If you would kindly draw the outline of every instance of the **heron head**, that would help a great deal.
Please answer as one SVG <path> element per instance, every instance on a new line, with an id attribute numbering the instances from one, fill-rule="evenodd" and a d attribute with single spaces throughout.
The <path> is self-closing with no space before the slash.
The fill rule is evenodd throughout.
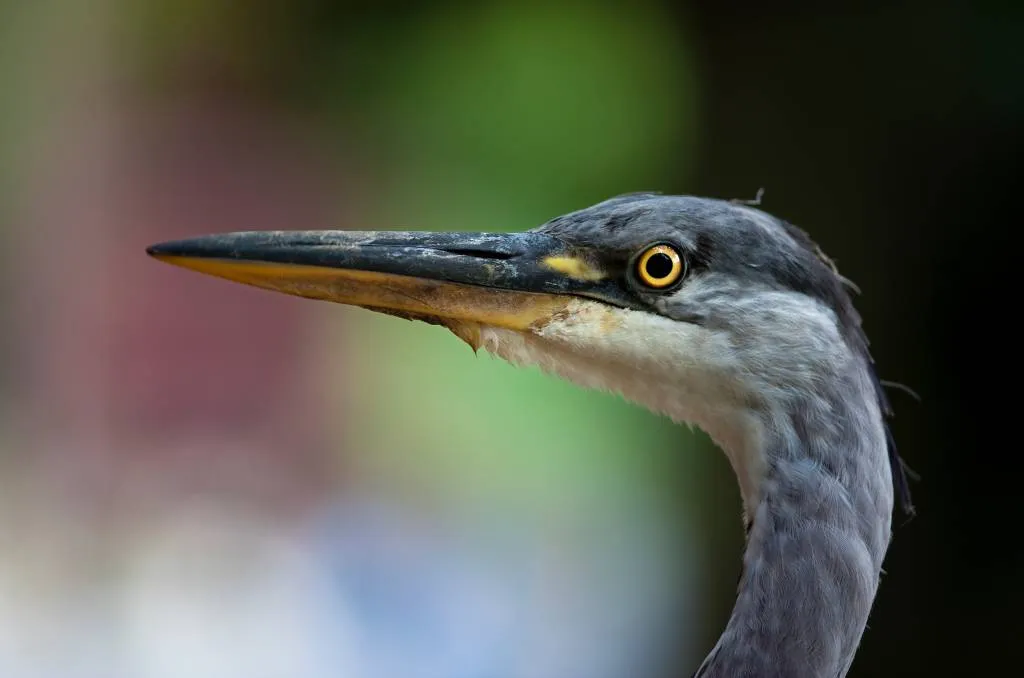
<path id="1" fill-rule="evenodd" d="M 857 361 L 871 363 L 857 316 L 836 270 L 803 232 L 751 206 L 697 197 L 632 194 L 615 198 L 552 220 L 531 231 L 507 234 L 471 233 L 315 231 L 229 233 L 155 245 L 148 250 L 155 258 L 208 274 L 293 295 L 333 301 L 445 326 L 476 349 L 482 348 L 517 364 L 534 365 L 586 387 L 616 392 L 655 411 L 702 426 L 726 448 L 741 447 L 757 434 L 757 413 L 815 393 Z"/>
<path id="2" fill-rule="evenodd" d="M 690 405 L 712 407 L 737 399 L 749 400 L 774 388 L 811 387 L 824 371 L 856 356 L 861 340 L 854 328 L 858 323 L 839 278 L 801 232 L 761 211 L 739 204 L 701 198 L 638 194 L 615 198 L 557 218 L 531 231 L 511 234 L 323 231 L 227 233 L 156 245 L 147 250 L 157 259 L 212 275 L 289 294 L 333 301 L 446 326 L 475 349 L 483 348 L 518 363 L 532 363 L 586 386 L 612 390 L 680 419 Z"/>

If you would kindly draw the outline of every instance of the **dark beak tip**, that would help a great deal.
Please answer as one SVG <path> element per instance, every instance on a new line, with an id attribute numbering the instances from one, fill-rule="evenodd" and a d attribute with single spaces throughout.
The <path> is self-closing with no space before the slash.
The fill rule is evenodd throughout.
<path id="1" fill-rule="evenodd" d="M 148 256 L 156 258 L 171 256 L 182 256 L 188 254 L 191 248 L 188 247 L 188 243 L 184 241 L 170 241 L 153 244 L 147 247 L 145 251 Z"/>

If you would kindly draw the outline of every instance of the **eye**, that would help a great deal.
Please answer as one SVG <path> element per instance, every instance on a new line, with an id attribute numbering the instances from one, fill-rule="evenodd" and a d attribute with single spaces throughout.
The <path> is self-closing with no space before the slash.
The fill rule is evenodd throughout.
<path id="1" fill-rule="evenodd" d="M 678 282 L 686 272 L 686 264 L 682 256 L 674 247 L 664 244 L 660 244 L 651 247 L 640 254 L 636 261 L 636 277 L 646 286 L 657 289 L 664 289 Z"/>

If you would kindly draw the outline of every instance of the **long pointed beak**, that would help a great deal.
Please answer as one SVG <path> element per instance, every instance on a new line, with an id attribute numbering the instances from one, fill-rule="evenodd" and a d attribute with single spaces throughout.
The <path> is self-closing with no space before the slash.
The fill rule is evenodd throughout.
<path id="1" fill-rule="evenodd" d="M 493 326 L 522 331 L 543 325 L 567 306 L 573 296 L 593 297 L 619 306 L 631 305 L 619 286 L 587 254 L 572 250 L 555 238 L 535 232 L 504 234 L 466 233 L 312 231 L 280 232 L 242 232 L 208 236 L 153 245 L 146 253 L 168 263 L 237 282 L 292 295 L 363 307 L 390 314 L 446 324 L 462 336 L 458 329 L 464 323 Z"/>

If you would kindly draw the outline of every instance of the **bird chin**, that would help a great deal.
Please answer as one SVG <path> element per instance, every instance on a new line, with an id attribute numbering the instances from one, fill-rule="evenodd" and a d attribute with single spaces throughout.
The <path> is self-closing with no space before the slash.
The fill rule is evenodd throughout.
<path id="1" fill-rule="evenodd" d="M 555 348 L 550 340 L 565 334 L 566 328 L 573 328 L 591 338 L 610 333 L 620 325 L 618 310 L 599 302 L 574 297 L 481 288 L 458 289 L 469 286 L 445 284 L 433 290 L 428 302 L 440 313 L 409 312 L 378 306 L 364 306 L 367 310 L 444 327 L 472 348 L 475 353 L 482 349 L 515 364 L 532 364 L 534 360 L 522 358 L 518 349 L 508 350 L 510 345 L 523 346 L 527 343 L 536 347 Z"/>

